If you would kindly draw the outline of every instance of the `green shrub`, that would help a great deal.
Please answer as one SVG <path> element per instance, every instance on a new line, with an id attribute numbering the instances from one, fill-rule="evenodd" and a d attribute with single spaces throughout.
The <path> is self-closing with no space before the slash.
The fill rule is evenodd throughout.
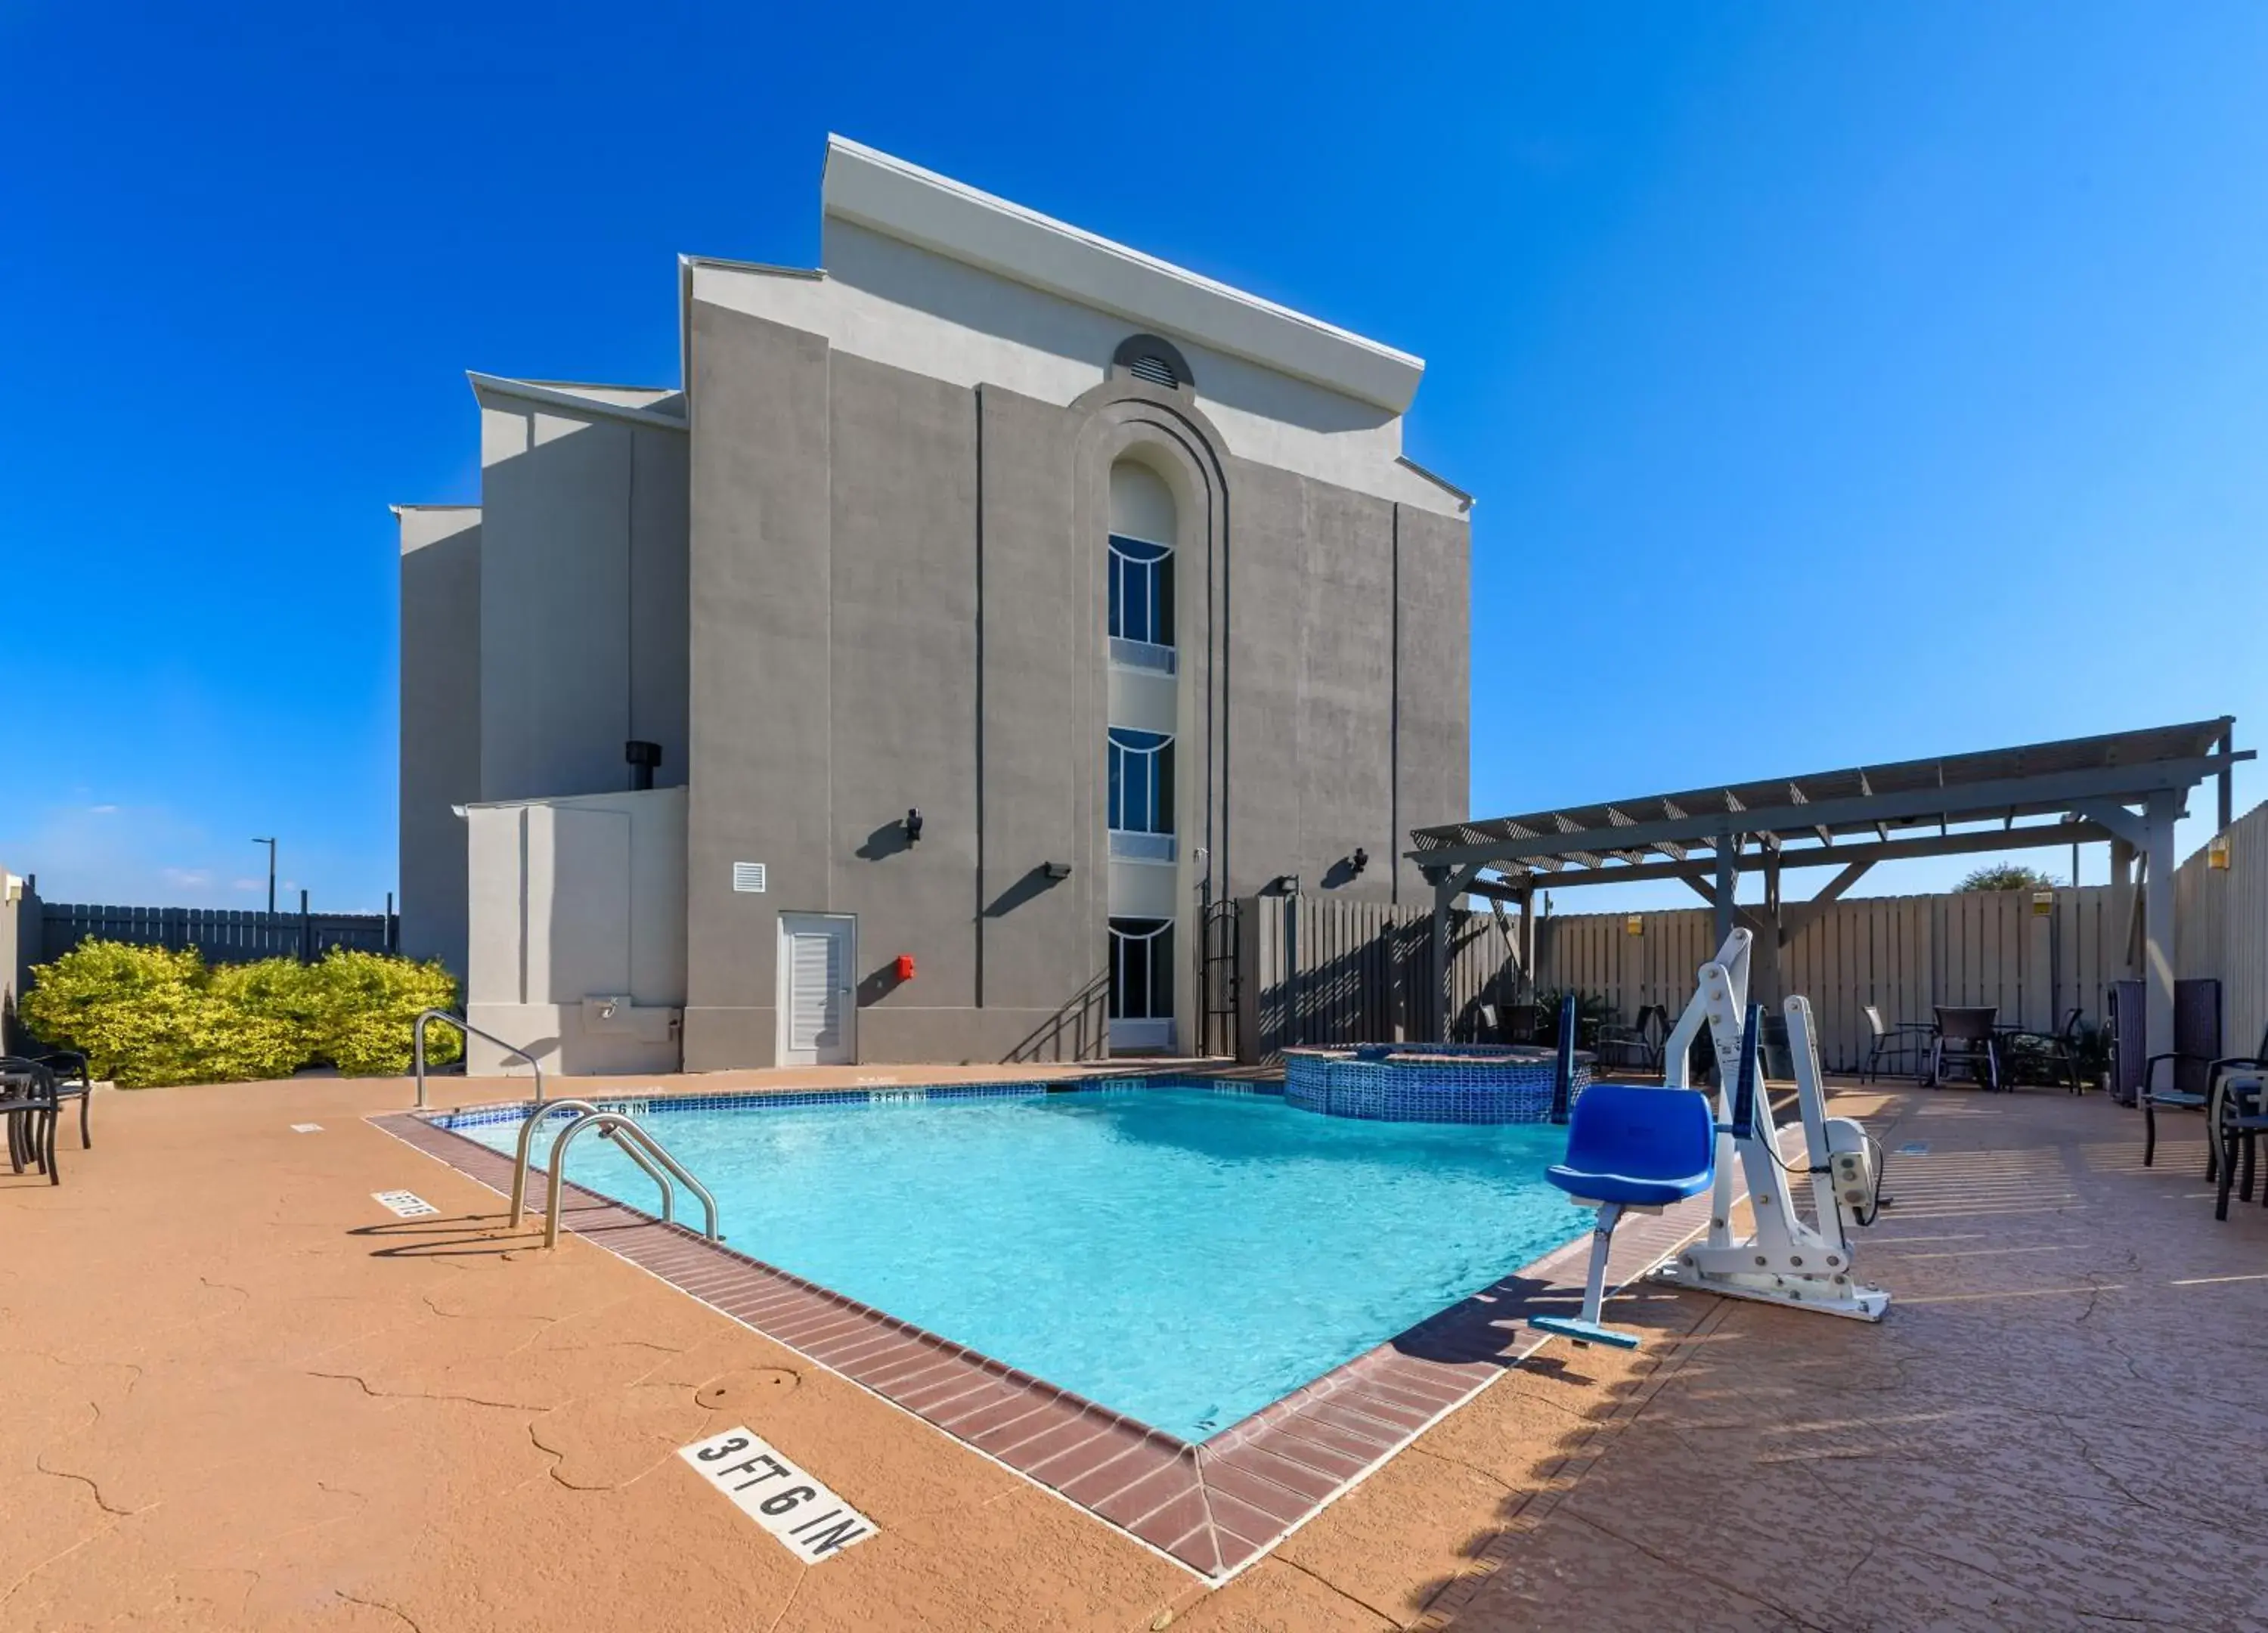
<path id="1" fill-rule="evenodd" d="M 305 968 L 314 1056 L 349 1076 L 402 1076 L 411 1070 L 414 1018 L 423 1010 L 454 1008 L 456 982 L 438 961 L 423 963 L 357 951 L 333 949 L 320 964 Z M 428 1029 L 428 1064 L 446 1064 L 460 1057 L 463 1037 L 454 1027 L 437 1025 Z"/>
<path id="2" fill-rule="evenodd" d="M 53 1045 L 85 1050 L 92 1074 L 127 1087 L 279 1078 L 313 1063 L 330 1063 L 347 1075 L 401 1075 L 409 1069 L 413 1019 L 421 1009 L 453 1006 L 455 982 L 439 965 L 335 948 L 313 967 L 283 959 L 208 969 L 198 953 L 88 940 L 36 972 L 22 1005 L 23 1019 L 35 1034 Z M 462 1041 L 453 1028 L 437 1027 L 429 1034 L 429 1060 L 443 1064 L 459 1058 Z"/>
<path id="3" fill-rule="evenodd" d="M 186 1081 L 193 1076 L 205 1019 L 205 969 L 199 953 L 90 940 L 35 971 L 35 982 L 20 1004 L 25 1024 L 43 1041 L 85 1052 L 92 1074 L 132 1086 Z"/>

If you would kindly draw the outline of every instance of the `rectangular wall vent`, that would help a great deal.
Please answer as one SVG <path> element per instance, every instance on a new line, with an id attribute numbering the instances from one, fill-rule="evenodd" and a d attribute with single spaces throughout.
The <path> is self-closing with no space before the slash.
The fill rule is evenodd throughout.
<path id="1" fill-rule="evenodd" d="M 733 888 L 736 893 L 764 894 L 767 887 L 766 865 L 761 863 L 737 862 L 733 864 Z"/>

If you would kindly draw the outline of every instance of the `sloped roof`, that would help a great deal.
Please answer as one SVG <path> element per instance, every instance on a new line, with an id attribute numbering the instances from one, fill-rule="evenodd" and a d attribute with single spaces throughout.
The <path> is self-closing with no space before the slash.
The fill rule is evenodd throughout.
<path id="1" fill-rule="evenodd" d="M 825 214 L 1125 319 L 1167 337 L 1189 340 L 1399 414 L 1407 409 L 1424 372 L 1422 359 L 1101 237 L 838 136 L 829 136 L 822 186 Z"/>

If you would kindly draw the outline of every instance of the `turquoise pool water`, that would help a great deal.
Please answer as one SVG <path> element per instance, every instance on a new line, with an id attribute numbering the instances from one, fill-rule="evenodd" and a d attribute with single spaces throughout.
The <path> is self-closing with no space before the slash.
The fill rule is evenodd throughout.
<path id="1" fill-rule="evenodd" d="M 1184 1438 L 1202 1439 L 1575 1236 L 1588 1224 L 1541 1175 L 1565 1147 L 1560 1128 L 1353 1122 L 1296 1110 L 1275 1095 L 1166 1087 L 870 1104 L 671 1108 L 658 1100 L 641 1121 L 717 1195 L 729 1245 Z M 654 1185 L 608 1145 L 586 1132 L 569 1153 L 570 1179 L 651 1210 Z M 512 1151 L 519 1123 L 501 1121 L 460 1130 L 491 1148 Z M 687 1198 L 679 1215 L 699 1224 L 698 1204 Z M 563 1120 L 538 1135 L 541 1155 Z"/>

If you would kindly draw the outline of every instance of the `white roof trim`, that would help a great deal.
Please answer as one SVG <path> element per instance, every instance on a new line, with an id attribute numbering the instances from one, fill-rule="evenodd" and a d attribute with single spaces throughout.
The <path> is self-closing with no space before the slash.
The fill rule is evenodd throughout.
<path id="1" fill-rule="evenodd" d="M 1422 378 L 1424 361 L 841 137 L 829 136 L 822 188 L 824 213 L 1121 317 L 1170 338 L 1185 338 L 1397 413 L 1406 410 Z"/>
<path id="2" fill-rule="evenodd" d="M 681 431 L 688 430 L 687 419 L 644 408 L 620 404 L 534 383 L 468 370 L 468 377 L 477 396 L 494 395 L 662 429 Z"/>

